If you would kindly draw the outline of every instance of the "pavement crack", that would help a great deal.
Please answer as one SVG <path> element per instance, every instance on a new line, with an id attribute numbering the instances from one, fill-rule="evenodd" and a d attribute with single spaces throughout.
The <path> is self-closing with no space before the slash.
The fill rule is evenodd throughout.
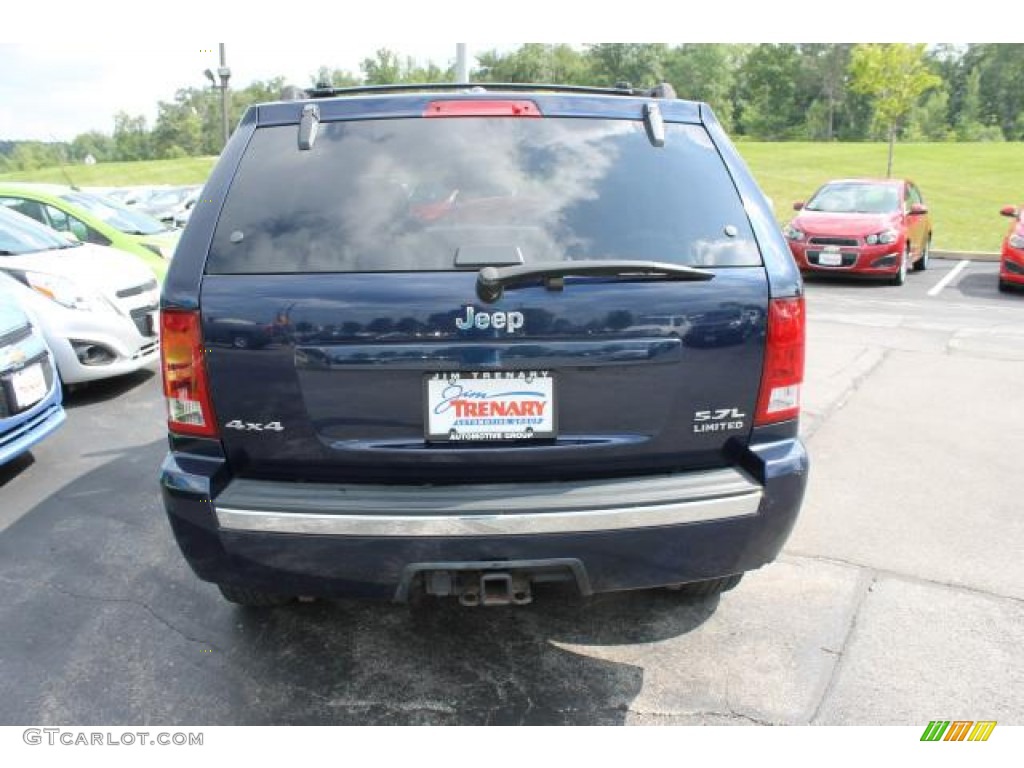
<path id="1" fill-rule="evenodd" d="M 837 683 L 839 675 L 844 663 L 846 650 L 856 630 L 860 614 L 868 595 L 872 590 L 878 578 L 874 571 L 862 576 L 860 592 L 853 610 L 851 614 L 849 623 L 838 650 L 821 649 L 836 658 L 832 667 L 832 671 L 808 724 L 815 724 L 825 703 L 831 695 Z"/>
<path id="2" fill-rule="evenodd" d="M 646 710 L 630 708 L 629 713 L 643 717 L 667 719 L 676 719 L 680 717 L 709 718 L 717 718 L 737 720 L 750 724 L 762 726 L 773 726 L 779 723 L 737 712 L 730 708 L 728 712 L 710 711 L 669 712 L 653 710 Z"/>
<path id="3" fill-rule="evenodd" d="M 946 588 L 978 596 L 992 599 L 1007 600 L 1020 605 L 1024 605 L 1024 598 L 1013 595 L 1005 594 L 963 584 L 929 578 L 855 562 L 841 558 L 815 555 L 794 550 L 787 549 L 779 559 L 784 560 L 788 558 L 812 560 L 813 561 L 850 567 L 858 569 L 869 570 L 881 577 L 920 585 Z"/>
<path id="4" fill-rule="evenodd" d="M 430 701 L 410 702 L 390 702 L 375 700 L 347 699 L 327 699 L 321 696 L 319 698 L 328 706 L 334 708 L 373 709 L 380 709 L 388 712 L 412 714 L 419 713 L 426 713 L 446 715 L 454 715 L 459 713 L 453 706 Z"/>
<path id="5" fill-rule="evenodd" d="M 832 415 L 844 407 L 850 399 L 881 366 L 889 357 L 892 351 L 888 348 L 883 348 L 877 359 L 857 375 L 853 377 L 849 384 L 821 413 L 816 415 L 800 436 L 808 443 L 824 424 L 828 422 Z M 869 352 L 863 352 L 850 366 L 855 366 L 860 359 Z"/>
<path id="6" fill-rule="evenodd" d="M 210 642 L 201 638 L 193 636 L 176 626 L 162 616 L 144 601 L 138 599 L 125 597 L 115 597 L 78 593 L 51 582 L 34 580 L 14 580 L 0 576 L 0 580 L 10 584 L 28 583 L 38 587 L 48 588 L 60 594 L 77 599 L 116 604 L 126 604 L 138 607 L 142 609 L 158 622 L 187 641 L 203 645 L 213 650 L 222 651 L 222 649 Z"/>

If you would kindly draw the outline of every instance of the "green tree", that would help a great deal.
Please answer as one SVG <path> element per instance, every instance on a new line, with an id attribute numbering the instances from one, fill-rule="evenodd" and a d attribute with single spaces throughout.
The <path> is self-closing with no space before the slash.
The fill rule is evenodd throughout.
<path id="1" fill-rule="evenodd" d="M 116 160 L 129 161 L 151 159 L 150 140 L 150 135 L 146 125 L 146 120 L 144 116 L 132 116 L 122 111 L 115 114 L 115 125 L 113 139 Z"/>
<path id="2" fill-rule="evenodd" d="M 956 121 L 956 138 L 960 141 L 973 141 L 1002 140 L 1002 132 L 997 125 L 987 126 L 980 120 L 981 106 L 981 78 L 979 68 L 975 67 L 967 74 L 961 109 Z"/>
<path id="3" fill-rule="evenodd" d="M 634 87 L 649 87 L 665 80 L 664 66 L 668 48 L 665 44 L 635 43 L 600 43 L 587 46 L 586 56 L 595 85 L 613 86 L 621 82 L 628 82 Z"/>
<path id="4" fill-rule="evenodd" d="M 873 100 L 875 122 L 886 130 L 888 141 L 887 176 L 891 176 L 896 135 L 901 124 L 925 93 L 941 84 L 941 79 L 930 70 L 925 60 L 925 46 L 921 44 L 859 44 L 853 49 L 850 67 L 851 89 L 868 96 Z"/>
<path id="5" fill-rule="evenodd" d="M 547 83 L 585 85 L 592 84 L 587 60 L 582 53 L 565 44 L 554 45 L 544 44 L 525 44 L 511 53 L 501 54 L 496 51 L 487 51 L 476 55 L 480 66 L 472 73 L 472 80 L 481 82 Z"/>
<path id="6" fill-rule="evenodd" d="M 361 64 L 361 69 L 364 74 L 366 84 L 393 84 L 402 82 L 402 67 L 398 54 L 388 49 L 379 49 L 376 53 L 374 58 L 365 58 Z"/>
<path id="7" fill-rule="evenodd" d="M 807 138 L 833 141 L 837 132 L 837 123 L 844 117 L 843 108 L 847 94 L 847 73 L 853 46 L 849 44 L 800 44 L 799 49 L 802 73 L 801 82 L 804 93 L 799 96 L 803 103 L 810 97 L 812 102 L 807 108 Z"/>
<path id="8" fill-rule="evenodd" d="M 10 164 L 16 170 L 24 171 L 37 169 L 48 165 L 47 161 L 46 154 L 39 142 L 18 142 L 10 156 Z"/>
<path id="9" fill-rule="evenodd" d="M 350 87 L 360 85 L 361 83 L 360 79 L 346 70 L 332 68 L 325 66 L 321 66 L 315 76 L 311 77 L 311 84 L 315 87 L 320 86 L 339 87 Z"/>
<path id="10" fill-rule="evenodd" d="M 743 57 L 740 46 L 717 44 L 685 44 L 669 50 L 664 60 L 664 79 L 673 85 L 679 97 L 708 103 L 727 130 L 732 127 L 734 106 L 732 95 L 738 62 Z"/>
<path id="11" fill-rule="evenodd" d="M 739 70 L 736 97 L 739 130 L 744 135 L 763 140 L 780 140 L 802 138 L 806 111 L 811 99 L 805 95 L 806 89 L 801 86 L 801 60 L 798 47 L 792 44 L 760 44 L 750 51 Z"/>
<path id="12" fill-rule="evenodd" d="M 204 149 L 203 132 L 203 117 L 209 110 L 212 94 L 207 90 L 189 88 L 176 91 L 174 102 L 159 102 L 157 119 L 152 132 L 151 141 L 153 154 L 158 158 L 186 155 L 201 155 Z"/>
<path id="13" fill-rule="evenodd" d="M 97 131 L 91 131 L 77 135 L 71 143 L 70 152 L 72 162 L 83 162 L 87 155 L 91 155 L 98 161 L 108 161 L 114 158 L 115 150 L 113 139 L 107 134 Z"/>
<path id="14" fill-rule="evenodd" d="M 1024 44 L 978 44 L 969 46 L 964 56 L 963 66 L 968 74 L 976 67 L 979 71 L 979 121 L 986 125 L 998 125 L 1007 139 L 1016 141 L 1024 139 Z"/>
<path id="15" fill-rule="evenodd" d="M 443 69 L 431 62 L 426 65 L 419 65 L 410 57 L 401 58 L 398 54 L 388 49 L 379 49 L 374 58 L 365 58 L 361 65 L 365 83 L 369 85 L 381 85 L 407 83 L 451 82 L 454 78 L 454 66 Z"/>
<path id="16" fill-rule="evenodd" d="M 928 93 L 922 103 L 913 109 L 907 119 L 903 137 L 909 141 L 949 141 L 954 140 L 958 137 L 948 123 L 949 105 L 950 99 L 948 89 L 944 83 Z"/>

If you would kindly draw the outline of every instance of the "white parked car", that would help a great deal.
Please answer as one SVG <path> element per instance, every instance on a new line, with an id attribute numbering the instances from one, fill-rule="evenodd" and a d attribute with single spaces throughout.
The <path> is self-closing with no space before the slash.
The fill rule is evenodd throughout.
<path id="1" fill-rule="evenodd" d="M 151 271 L 137 258 L 112 248 L 73 241 L 27 217 L 0 206 L 0 270 L 17 280 L 18 298 L 37 318 L 55 358 L 61 381 L 68 384 L 100 379 L 132 372 L 157 360 L 159 355 L 158 321 L 159 287 Z"/>

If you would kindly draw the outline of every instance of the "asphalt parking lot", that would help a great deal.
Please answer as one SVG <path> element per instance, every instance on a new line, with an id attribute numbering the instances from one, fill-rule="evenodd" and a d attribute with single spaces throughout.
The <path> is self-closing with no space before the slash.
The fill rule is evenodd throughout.
<path id="1" fill-rule="evenodd" d="M 166 446 L 156 370 L 79 390 L 67 398 L 68 422 L 58 434 L 0 473 L 0 723 L 5 724 L 579 724 L 834 724 L 923 725 L 936 718 L 1024 723 L 1024 557 L 1024 519 L 1019 482 L 1024 454 L 1024 296 L 996 292 L 996 264 L 971 262 L 936 291 L 957 261 L 935 261 L 926 273 L 913 273 L 903 287 L 813 281 L 808 285 L 809 341 L 803 429 L 812 457 L 811 482 L 801 518 L 779 562 L 749 575 L 718 601 L 687 604 L 668 591 L 603 596 L 585 602 L 551 594 L 524 608 L 465 609 L 451 604 L 420 612 L 396 605 L 349 602 L 302 604 L 261 614 L 235 608 L 190 573 L 172 539 L 157 493 L 157 470 Z"/>

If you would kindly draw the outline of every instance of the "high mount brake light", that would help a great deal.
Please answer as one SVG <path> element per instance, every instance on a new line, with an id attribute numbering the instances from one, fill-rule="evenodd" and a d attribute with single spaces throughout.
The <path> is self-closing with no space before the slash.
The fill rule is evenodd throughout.
<path id="1" fill-rule="evenodd" d="M 161 356 L 164 391 L 168 412 L 168 429 L 175 433 L 209 437 L 219 436 L 210 398 L 205 366 L 205 351 L 202 339 L 199 311 L 166 309 L 160 312 L 161 338 Z"/>
<path id="2" fill-rule="evenodd" d="M 770 301 L 764 363 L 755 419 L 755 427 L 796 418 L 800 410 L 800 391 L 804 374 L 805 342 L 805 303 L 803 297 L 774 299 Z"/>
<path id="3" fill-rule="evenodd" d="M 423 113 L 424 117 L 540 117 L 541 113 L 535 102 L 528 100 L 456 100 L 437 100 L 429 103 Z"/>

